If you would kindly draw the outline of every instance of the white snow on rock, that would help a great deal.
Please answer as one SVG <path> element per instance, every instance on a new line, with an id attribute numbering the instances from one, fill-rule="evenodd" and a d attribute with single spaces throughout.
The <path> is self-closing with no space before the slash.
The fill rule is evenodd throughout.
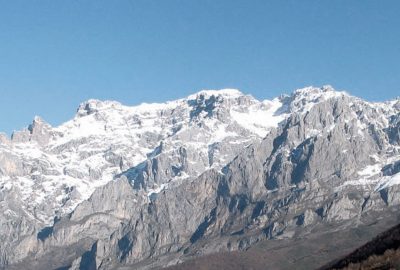
<path id="1" fill-rule="evenodd" d="M 314 105 L 321 102 L 334 98 L 338 98 L 344 95 L 349 95 L 345 92 L 336 91 L 330 86 L 328 85 L 321 88 L 312 87 L 312 86 L 299 89 L 295 90 L 293 94 L 293 100 L 291 103 L 291 110 L 303 113 L 309 112 Z"/>
<path id="2" fill-rule="evenodd" d="M 80 105 L 74 118 L 58 127 L 49 127 L 49 142 L 42 147 L 34 140 L 14 142 L 9 146 L 2 144 L 2 148 L 13 156 L 16 162 L 9 165 L 9 170 L 21 170 L 16 167 L 18 162 L 26 164 L 27 169 L 18 172 L 18 176 L 7 175 L 0 178 L 0 186 L 18 189 L 22 200 L 31 202 L 25 206 L 26 210 L 42 222 L 50 224 L 56 213 L 62 214 L 70 212 L 82 201 L 88 199 L 96 188 L 107 183 L 123 172 L 140 164 L 150 157 L 159 155 L 155 149 L 163 142 L 162 154 L 173 153 L 182 146 L 190 153 L 197 153 L 197 156 L 188 156 L 188 170 L 168 180 L 180 182 L 189 177 L 195 177 L 210 168 L 222 168 L 242 146 L 261 139 L 268 133 L 270 128 L 276 127 L 287 115 L 278 113 L 281 103 L 278 98 L 272 101 L 259 101 L 236 90 L 226 89 L 224 90 L 205 90 L 181 99 L 164 103 L 142 104 L 135 106 L 125 106 L 118 102 L 112 101 L 88 100 Z M 146 189 L 148 196 L 156 194 L 168 186 L 166 183 Z M 208 99 L 213 102 L 212 106 L 213 114 L 205 107 Z M 40 118 L 35 118 L 36 123 L 44 123 Z M 212 161 L 209 161 L 211 151 L 213 156 Z"/>
<path id="3" fill-rule="evenodd" d="M 303 113 L 309 111 L 315 104 L 334 98 L 340 98 L 347 93 L 337 92 L 328 86 L 321 88 L 310 87 L 297 90 L 290 96 L 284 96 L 270 100 L 260 101 L 235 89 L 211 90 L 204 90 L 184 98 L 164 103 L 141 104 L 137 106 L 127 106 L 115 101 L 88 100 L 80 105 L 74 118 L 57 127 L 51 127 L 38 117 L 34 119 L 36 125 L 43 125 L 47 128 L 40 130 L 41 136 L 49 138 L 40 143 L 29 137 L 29 130 L 24 130 L 17 141 L 0 136 L 0 161 L 3 160 L 0 177 L 0 189 L 16 189 L 26 212 L 46 224 L 51 224 L 55 215 L 62 215 L 70 212 L 82 201 L 88 199 L 96 188 L 106 184 L 132 168 L 143 169 L 147 161 L 162 155 L 169 156 L 177 168 L 185 168 L 169 177 L 165 183 L 154 183 L 144 188 L 146 195 L 143 199 L 153 197 L 169 186 L 191 179 L 212 168 L 219 170 L 234 158 L 247 145 L 259 141 L 288 118 L 292 112 Z M 360 180 L 355 179 L 354 185 L 379 181 L 371 178 L 378 168 L 368 167 L 358 173 Z M 380 103 L 370 105 L 382 111 L 383 116 L 392 110 L 395 103 Z M 398 176 L 385 179 L 382 187 L 398 183 Z M 309 130 L 309 136 L 317 135 L 319 130 Z M 186 151 L 185 161 L 180 155 L 179 151 Z M 335 125 L 326 128 L 327 132 L 333 131 Z M 383 121 L 381 125 L 388 125 L 387 121 Z M 355 111 L 358 105 L 354 102 Z M 369 121 L 381 121 L 373 119 Z"/>
<path id="4" fill-rule="evenodd" d="M 400 185 L 400 173 L 398 173 L 391 176 L 386 176 L 380 179 L 380 180 L 375 189 L 377 191 L 379 191 L 386 188 L 396 185 Z"/>
<path id="5" fill-rule="evenodd" d="M 400 185 L 400 172 L 389 176 L 382 176 L 382 170 L 385 166 L 385 163 L 377 163 L 375 164 L 366 166 L 366 167 L 356 173 L 359 175 L 359 179 L 351 180 L 345 182 L 340 186 L 335 189 L 339 190 L 344 187 L 349 186 L 366 186 L 370 189 L 375 191 L 379 191 L 386 188 L 396 185 Z M 393 162 L 393 158 L 389 158 L 385 162 Z M 378 157 L 372 157 L 376 159 Z M 395 159 L 399 157 L 394 157 Z"/>
<path id="6" fill-rule="evenodd" d="M 231 114 L 234 120 L 240 125 L 258 136 L 263 137 L 267 135 L 268 131 L 271 127 L 277 127 L 279 123 L 283 121 L 288 115 L 284 113 L 279 113 L 279 109 L 283 106 L 282 102 L 277 98 L 273 99 L 275 100 L 270 101 L 266 100 L 261 103 L 263 104 L 255 104 L 249 107 L 247 111 L 243 112 L 237 111 L 232 107 Z"/>

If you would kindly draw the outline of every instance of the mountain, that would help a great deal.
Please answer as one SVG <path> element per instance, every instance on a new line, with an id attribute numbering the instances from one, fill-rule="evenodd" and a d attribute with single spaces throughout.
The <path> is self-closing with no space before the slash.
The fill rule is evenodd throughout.
<path id="1" fill-rule="evenodd" d="M 58 127 L 52 127 L 37 116 L 27 129 L 13 134 L 9 140 L 5 135 L 0 136 L 0 266 L 7 269 L 150 269 L 171 265 L 203 255 L 224 251 L 245 250 L 260 243 L 270 243 L 270 239 L 294 244 L 296 239 L 306 239 L 310 236 L 349 230 L 354 227 L 375 227 L 397 222 L 400 184 L 400 100 L 377 103 L 371 103 L 325 86 L 320 88 L 308 87 L 269 101 L 259 101 L 236 90 L 202 91 L 183 99 L 160 104 L 144 104 L 130 108 L 113 101 L 90 100 L 80 105 L 74 118 Z"/>

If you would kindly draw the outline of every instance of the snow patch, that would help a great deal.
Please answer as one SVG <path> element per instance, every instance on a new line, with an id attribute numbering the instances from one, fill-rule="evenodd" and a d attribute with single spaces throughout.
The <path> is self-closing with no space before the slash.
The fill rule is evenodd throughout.
<path id="1" fill-rule="evenodd" d="M 375 189 L 376 191 L 380 191 L 380 190 L 396 185 L 400 185 L 400 173 L 398 173 L 391 176 L 387 176 L 382 178 L 379 182 Z"/>
<path id="2" fill-rule="evenodd" d="M 375 165 L 371 165 L 367 166 L 363 169 L 357 172 L 358 175 L 366 177 L 364 176 L 366 176 L 370 177 L 380 173 L 381 172 L 382 164 L 373 164 Z"/>
<path id="3" fill-rule="evenodd" d="M 268 133 L 269 129 L 273 127 L 277 127 L 279 123 L 285 119 L 287 115 L 283 114 L 279 114 L 278 111 L 282 106 L 281 101 L 277 98 L 271 101 L 263 101 L 264 107 L 260 108 L 259 104 L 256 104 L 249 107 L 247 112 L 241 112 L 234 109 L 231 110 L 230 113 L 235 121 L 244 128 L 261 137 L 265 137 Z"/>
<path id="4" fill-rule="evenodd" d="M 152 189 L 148 189 L 147 195 L 149 198 L 153 196 L 155 195 L 153 194 L 157 194 L 159 193 L 168 187 L 168 185 L 169 184 L 165 183 L 163 184 L 162 184 L 158 186 L 156 184 L 156 187 Z"/>
<path id="5" fill-rule="evenodd" d="M 190 95 L 187 97 L 189 100 L 196 99 L 198 96 L 203 95 L 207 97 L 214 96 L 221 96 L 235 98 L 242 96 L 243 96 L 243 93 L 236 89 L 222 89 L 220 90 L 202 90 L 194 94 Z"/>

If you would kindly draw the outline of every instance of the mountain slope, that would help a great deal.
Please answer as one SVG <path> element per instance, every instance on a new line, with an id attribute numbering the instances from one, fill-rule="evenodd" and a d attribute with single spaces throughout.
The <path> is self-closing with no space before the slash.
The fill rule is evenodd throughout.
<path id="1" fill-rule="evenodd" d="M 261 241 L 253 245 L 248 249 L 240 251 L 226 252 L 219 252 L 212 254 L 187 260 L 180 264 L 169 267 L 168 270 L 182 270 L 189 269 L 193 270 L 244 269 L 262 270 L 267 269 L 278 269 L 285 270 L 298 269 L 302 270 L 317 269 L 324 265 L 328 262 L 347 255 L 355 249 L 369 241 L 373 235 L 377 234 L 394 224 L 399 217 L 394 217 L 386 216 L 384 222 L 376 221 L 345 230 L 327 232 L 322 229 L 320 231 L 316 230 L 305 236 L 286 239 L 272 239 Z"/>
<path id="2" fill-rule="evenodd" d="M 3 139 L 1 157 L 2 188 L 0 192 L 4 211 L 1 239 L 7 244 L 1 248 L 1 264 L 18 267 L 35 258 L 38 268 L 54 268 L 68 266 L 72 269 L 110 269 L 127 266 L 146 268 L 157 267 L 178 262 L 185 258 L 222 250 L 239 250 L 247 248 L 262 240 L 275 238 L 292 239 L 317 230 L 333 231 L 358 226 L 380 216 L 384 217 L 398 205 L 400 151 L 399 128 L 400 102 L 369 103 L 328 87 L 318 88 L 309 87 L 295 91 L 292 95 L 261 102 L 234 90 L 200 92 L 185 99 L 163 104 L 143 105 L 131 108 L 112 102 L 90 101 L 81 105 L 74 119 L 57 128 L 53 128 L 37 118 L 28 130 L 13 135 L 11 142 Z M 28 198 L 34 199 L 34 203 L 24 203 Z"/>
<path id="3" fill-rule="evenodd" d="M 357 249 L 343 258 L 337 260 L 321 268 L 321 270 L 328 269 L 363 269 L 367 270 L 371 269 L 398 269 L 400 266 L 400 224 L 394 227 L 382 233 L 381 233 L 372 240 Z"/>

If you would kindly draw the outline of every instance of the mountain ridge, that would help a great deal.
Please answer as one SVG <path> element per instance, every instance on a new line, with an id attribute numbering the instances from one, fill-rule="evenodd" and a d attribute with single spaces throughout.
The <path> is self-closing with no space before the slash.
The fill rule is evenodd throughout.
<path id="1" fill-rule="evenodd" d="M 2 202 L 4 234 L 0 238 L 7 244 L 0 252 L 0 264 L 6 265 L 24 262 L 27 249 L 38 259 L 48 260 L 49 250 L 65 253 L 65 246 L 78 245 L 78 250 L 87 250 L 97 269 L 112 269 L 118 266 L 133 265 L 149 257 L 174 256 L 222 249 L 233 250 L 242 249 L 264 239 L 279 237 L 291 238 L 298 234 L 305 234 L 320 223 L 333 224 L 359 222 L 371 213 L 383 213 L 400 202 L 396 195 L 399 185 L 399 146 L 400 100 L 383 103 L 370 103 L 327 86 L 319 88 L 310 87 L 297 90 L 290 96 L 283 95 L 271 101 L 259 101 L 236 90 L 214 91 L 202 91 L 187 98 L 161 104 L 144 104 L 134 107 L 123 106 L 119 102 L 90 100 L 79 105 L 75 118 L 54 129 L 37 117 L 26 131 L 17 132 L 11 140 L 0 143 L 0 198 Z M 84 269 L 86 257 L 75 251 L 61 261 L 73 269 Z"/>

